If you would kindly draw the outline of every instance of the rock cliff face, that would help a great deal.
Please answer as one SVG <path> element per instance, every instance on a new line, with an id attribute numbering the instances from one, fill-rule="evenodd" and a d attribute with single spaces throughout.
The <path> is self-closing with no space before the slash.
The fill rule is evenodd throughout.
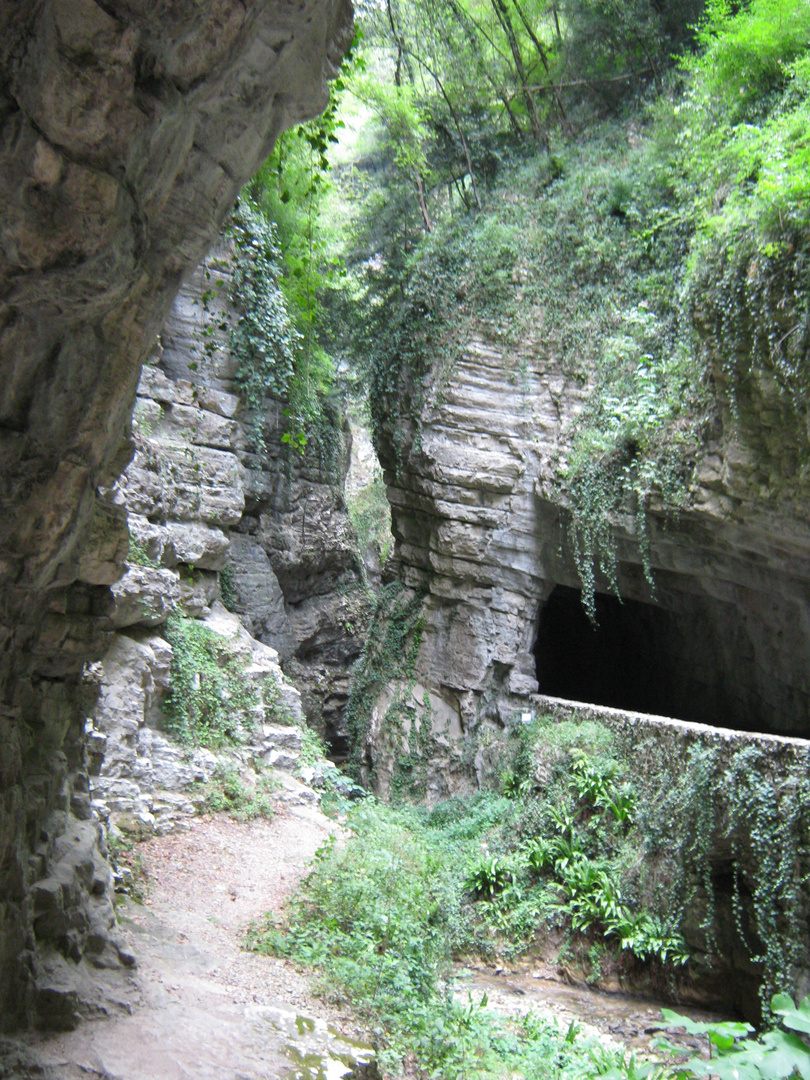
<path id="1" fill-rule="evenodd" d="M 140 370 L 182 279 L 200 262 L 241 185 L 268 153 L 280 129 L 324 107 L 327 77 L 339 62 L 352 33 L 349 0 L 323 0 L 307 5 L 275 2 L 143 3 L 138 0 L 42 0 L 0 6 L 1 141 L 0 297 L 0 437 L 4 467 L 0 519 L 0 792 L 0 1024 L 72 1022 L 73 1010 L 67 978 L 85 956 L 107 964 L 108 872 L 90 809 L 84 721 L 95 688 L 82 685 L 82 667 L 102 653 L 110 631 L 111 589 L 127 549 L 123 515 L 106 493 L 131 453 L 125 437 Z M 193 547 L 200 538 L 180 532 L 171 542 Z"/>
<path id="2" fill-rule="evenodd" d="M 92 673 L 101 686 L 89 739 L 91 810 L 106 824 L 136 837 L 173 830 L 196 812 L 200 787 L 210 783 L 223 768 L 250 768 L 254 761 L 290 767 L 297 765 L 302 723 L 300 694 L 282 675 L 276 650 L 251 638 L 237 618 L 220 604 L 221 587 L 218 575 L 229 557 L 231 527 L 242 521 L 248 474 L 238 456 L 246 444 L 241 424 L 234 418 L 240 404 L 237 396 L 222 388 L 211 367 L 227 367 L 228 357 L 201 364 L 194 386 L 188 379 L 171 380 L 156 363 L 164 354 L 160 349 L 141 372 L 133 423 L 134 458 L 110 492 L 111 503 L 126 512 L 131 544 L 123 577 L 112 586 L 113 605 L 109 618 L 115 628 L 112 644 Z M 172 614 L 198 621 L 219 640 L 218 653 L 239 668 L 240 682 L 249 688 L 249 715 L 244 715 L 244 747 L 219 756 L 203 748 L 192 752 L 167 735 L 164 705 L 171 688 L 172 648 L 165 627 Z M 179 308 L 202 293 L 205 270 L 197 270 L 180 295 Z M 202 334 L 189 338 L 185 366 L 198 354 Z M 176 306 L 166 325 L 164 337 L 177 331 Z"/>
<path id="3" fill-rule="evenodd" d="M 570 700 L 712 725 L 705 728 L 586 708 L 573 710 L 578 719 L 596 714 L 633 747 L 654 746 L 662 791 L 675 778 L 693 744 L 723 754 L 757 749 L 748 784 L 762 779 L 774 805 L 807 776 L 810 638 L 810 523 L 807 512 L 807 478 L 796 465 L 808 440 L 802 415 L 788 409 L 774 382 L 755 368 L 738 388 L 733 410 L 719 360 L 715 366 L 718 414 L 714 433 L 698 462 L 688 504 L 675 519 L 654 504 L 648 516 L 649 554 L 655 589 L 647 581 L 633 512 L 614 519 L 621 603 L 597 576 L 596 629 L 584 613 L 572 541 L 570 513 L 558 479 L 589 388 L 568 382 L 539 337 L 510 348 L 480 326 L 453 366 L 433 369 L 422 381 L 427 397 L 418 410 L 379 427 L 396 543 L 393 572 L 411 593 L 398 594 L 398 611 L 404 611 L 403 596 L 422 597 L 420 619 L 411 616 L 410 666 L 397 683 L 377 693 L 364 745 L 364 765 L 382 793 L 403 782 L 434 800 L 476 785 L 492 786 L 509 763 L 509 736 L 537 711 L 568 718 Z M 721 786 L 707 801 L 719 822 L 707 854 L 717 902 L 712 915 L 696 889 L 683 925 L 696 956 L 704 949 L 708 918 L 723 960 L 707 977 L 720 998 L 754 1016 L 760 968 L 750 959 L 760 950 L 750 944 L 776 910 L 790 912 L 778 929 L 783 941 L 806 940 L 809 901 L 806 884 L 754 914 L 753 893 L 768 871 L 768 851 L 779 846 L 775 809 L 768 829 L 750 820 L 730 827 Z M 806 840 L 799 838 L 790 852 L 785 882 L 805 881 Z M 805 951 L 779 977 L 802 994 L 810 984 Z M 744 945 L 734 911 L 758 931 Z M 735 880 L 745 894 L 734 900 Z"/>
<path id="4" fill-rule="evenodd" d="M 225 599 L 256 639 L 278 651 L 283 668 L 301 690 L 307 721 L 328 739 L 337 758 L 344 754 L 347 740 L 342 716 L 351 665 L 359 655 L 372 604 L 355 535 L 343 499 L 351 442 L 348 424 L 336 405 L 331 409 L 329 446 L 321 449 L 312 441 L 302 453 L 281 442 L 286 402 L 267 397 L 261 418 L 245 410 L 236 391 L 237 364 L 230 350 L 228 326 L 237 320 L 228 300 L 233 254 L 227 244 L 217 249 L 209 263 L 221 283 L 217 297 L 203 299 L 210 292 L 209 267 L 201 267 L 179 294 L 162 333 L 158 368 L 145 368 L 135 419 L 147 433 L 141 454 L 126 473 L 140 491 L 149 486 L 149 468 L 184 476 L 180 486 L 205 502 L 231 498 L 227 510 L 189 504 L 183 512 L 194 524 L 199 539 L 209 536 L 197 559 L 192 551 L 175 555 L 176 562 L 192 564 L 200 579 L 224 569 Z M 152 501 L 147 522 L 132 517 L 130 527 L 165 565 L 173 563 L 148 538 L 155 524 L 177 514 L 164 500 L 176 498 L 177 484 L 172 482 L 166 495 Z M 252 437 L 257 424 L 262 425 L 264 448 L 258 453 Z M 138 511 L 138 497 L 121 490 L 129 508 Z M 168 452 L 160 433 L 170 434 L 175 448 Z M 218 480 L 218 471 L 234 480 Z"/>
<path id="5" fill-rule="evenodd" d="M 809 736 L 810 578 L 810 523 L 806 509 L 806 481 L 797 469 L 795 448 L 807 439 L 762 374 L 752 373 L 746 387 L 748 428 L 733 420 L 728 403 L 698 465 L 689 504 L 674 518 L 653 505 L 649 517 L 650 557 L 655 588 L 648 585 L 632 512 L 614 521 L 622 604 L 597 577 L 598 630 L 592 629 L 582 609 L 567 506 L 556 479 L 589 388 L 567 382 L 539 339 L 506 349 L 480 330 L 450 370 L 432 372 L 424 382 L 434 387 L 417 416 L 384 429 L 380 456 L 387 471 L 396 545 L 396 573 L 409 588 L 424 591 L 424 629 L 413 675 L 437 696 L 432 706 L 434 729 L 451 722 L 468 734 L 484 724 L 505 725 L 519 707 L 519 697 L 536 692 L 751 731 Z M 456 766 L 443 767 L 448 790 Z"/>

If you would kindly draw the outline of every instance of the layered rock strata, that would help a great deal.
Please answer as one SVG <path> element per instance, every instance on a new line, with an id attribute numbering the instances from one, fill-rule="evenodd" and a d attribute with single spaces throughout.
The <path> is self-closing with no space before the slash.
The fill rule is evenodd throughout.
<path id="1" fill-rule="evenodd" d="M 539 340 L 509 350 L 478 332 L 449 371 L 433 372 L 424 381 L 434 386 L 419 414 L 382 429 L 381 458 L 386 469 L 396 542 L 394 572 L 410 589 L 425 591 L 424 624 L 415 675 L 442 703 L 433 709 L 434 725 L 453 720 L 465 732 L 487 722 L 501 727 L 514 712 L 516 697 L 542 689 L 590 700 L 588 647 L 598 639 L 581 610 L 569 512 L 558 479 L 589 389 L 566 379 Z M 594 653 L 594 666 L 625 653 L 628 671 L 643 672 L 631 701 L 597 699 L 597 703 L 629 707 L 721 726 L 794 735 L 810 734 L 808 666 L 810 655 L 810 528 L 802 474 L 788 462 L 802 433 L 784 424 L 783 411 L 763 410 L 759 441 L 771 447 L 766 457 L 727 419 L 699 461 L 689 504 L 675 518 L 653 503 L 648 514 L 648 540 L 654 588 L 647 582 L 634 512 L 614 520 L 621 605 L 604 579 L 597 576 L 597 597 L 607 638 L 606 658 Z"/>
<path id="2" fill-rule="evenodd" d="M 612 521 L 621 602 L 597 573 L 595 629 L 583 612 L 570 515 L 560 476 L 590 389 L 566 377 L 540 337 L 506 347 L 490 329 L 480 325 L 451 366 L 440 360 L 422 380 L 423 401 L 378 425 L 397 545 L 391 569 L 413 597 L 423 597 L 412 662 L 406 676 L 380 692 L 369 716 L 363 755 L 365 767 L 381 793 L 404 780 L 433 800 L 479 785 L 492 785 L 510 760 L 503 747 L 523 716 L 537 707 L 537 689 L 554 696 L 705 723 L 700 739 L 707 745 L 746 744 L 740 730 L 796 737 L 810 735 L 810 531 L 806 476 L 799 465 L 808 443 L 802 412 L 791 409 L 773 378 L 755 368 L 737 386 L 735 403 L 725 393 L 720 359 L 710 357 L 718 393 L 716 431 L 701 453 L 687 505 L 674 517 L 653 501 L 646 518 L 651 587 L 632 508 Z M 731 941 L 734 902 L 730 891 L 718 906 L 716 928 L 731 952 L 720 976 L 740 979 L 741 994 L 755 1000 L 758 972 Z M 806 767 L 807 743 L 764 739 L 767 774 L 790 786 L 792 774 L 782 766 L 794 750 Z M 714 837 L 718 874 L 734 874 L 729 844 L 751 852 L 743 832 L 724 835 Z M 804 885 L 786 906 L 796 930 L 780 924 L 780 933 L 807 936 L 808 891 Z M 673 761 L 681 761 L 690 740 L 678 730 L 647 728 L 646 737 L 672 749 Z M 798 990 L 807 982 L 806 964 L 789 975 Z M 750 859 L 740 874 L 751 881 L 763 870 Z M 806 852 L 803 847 L 793 873 L 801 879 Z M 686 918 L 701 921 L 693 905 Z"/>
<path id="3" fill-rule="evenodd" d="M 238 318 L 229 301 L 233 253 L 226 241 L 180 292 L 161 336 L 161 351 L 154 371 L 145 367 L 135 419 L 147 433 L 145 454 L 159 471 L 172 467 L 203 500 L 218 499 L 216 468 L 198 449 L 204 444 L 217 453 L 218 469 L 232 472 L 234 483 L 221 489 L 240 492 L 224 520 L 214 520 L 207 506 L 186 508 L 190 520 L 205 522 L 222 533 L 216 557 L 180 558 L 198 570 L 223 571 L 227 602 L 257 639 L 278 651 L 283 669 L 301 690 L 307 721 L 328 739 L 336 758 L 344 754 L 347 741 L 342 712 L 348 693 L 349 670 L 360 653 L 373 602 L 343 495 L 350 455 L 352 433 L 336 405 L 331 409 L 328 453 L 311 440 L 301 453 L 283 442 L 286 402 L 268 396 L 260 417 L 242 407 L 237 388 L 237 362 L 230 350 L 230 328 Z M 190 446 L 166 454 L 159 434 L 172 427 Z M 172 508 L 152 504 L 150 523 L 172 514 Z M 149 542 L 138 517 L 131 517 L 132 534 Z M 139 488 L 146 483 L 143 467 L 136 476 L 127 471 Z M 257 425 L 262 431 L 264 445 L 259 451 L 254 443 Z M 124 492 L 129 509 L 138 512 L 139 502 Z M 216 295 L 212 295 L 212 281 L 219 282 Z"/>
<path id="4" fill-rule="evenodd" d="M 102 653 L 110 632 L 111 585 L 117 580 L 127 545 L 123 514 L 104 494 L 131 455 L 125 436 L 141 367 L 182 279 L 199 263 L 243 182 L 266 156 L 281 128 L 316 113 L 327 100 L 325 77 L 335 70 L 352 33 L 349 0 L 317 0 L 309 6 L 276 2 L 144 3 L 137 1 L 41 0 L 0 7 L 1 238 L 0 429 L 3 482 L 0 516 L 0 743 L 0 1026 L 58 1021 L 44 960 L 77 968 L 83 957 L 105 958 L 103 923 L 110 921 L 105 863 L 89 804 L 81 668 Z M 96 833 L 81 864 L 64 872 L 59 836 L 72 836 L 78 821 Z M 58 898 L 59 918 L 47 917 L 50 896 Z M 36 889 L 36 883 L 54 880 L 60 887 Z"/>
<path id="5" fill-rule="evenodd" d="M 240 398 L 233 392 L 232 364 L 225 331 L 218 330 L 213 345 L 207 329 L 222 322 L 223 310 L 213 311 L 203 304 L 208 263 L 198 269 L 181 291 L 164 328 L 160 346 L 141 373 L 133 417 L 134 457 L 108 497 L 126 513 L 131 542 L 124 574 L 113 587 L 112 623 L 116 630 L 110 649 L 92 671 L 101 691 L 90 725 L 90 749 L 94 764 L 90 785 L 94 813 L 109 827 L 139 837 L 183 827 L 199 807 L 207 786 L 226 771 L 273 767 L 292 772 L 300 767 L 303 717 L 300 692 L 282 674 L 277 650 L 254 639 L 220 601 L 223 594 L 232 602 L 233 579 L 224 588 L 219 575 L 232 561 L 233 528 L 242 522 L 251 473 L 241 463 L 247 447 Z M 166 700 L 171 691 L 172 646 L 166 638 L 166 623 L 173 614 L 195 620 L 221 640 L 221 650 L 241 670 L 240 681 L 254 692 L 252 715 L 244 717 L 243 747 L 217 751 L 184 747 L 167 732 Z M 261 579 L 260 604 L 276 606 L 286 629 L 282 593 L 269 566 Z M 309 797 L 291 777 L 284 777 L 287 798 Z M 220 254 L 217 273 L 228 275 Z"/>

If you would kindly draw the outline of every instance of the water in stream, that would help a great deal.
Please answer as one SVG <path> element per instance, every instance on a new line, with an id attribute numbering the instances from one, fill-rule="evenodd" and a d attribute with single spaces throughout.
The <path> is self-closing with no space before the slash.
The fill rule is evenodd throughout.
<path id="1" fill-rule="evenodd" d="M 585 1033 L 595 1034 L 601 1039 L 625 1044 L 630 1050 L 644 1054 L 650 1051 L 654 1039 L 661 1034 L 661 1007 L 669 1007 L 697 1021 L 724 1020 L 731 1018 L 701 1008 L 663 1003 L 622 992 L 611 993 L 581 984 L 572 985 L 564 981 L 545 964 L 505 966 L 461 966 L 456 973 L 456 993 L 460 1002 L 467 1003 L 469 994 L 476 1003 L 486 994 L 489 1008 L 508 1015 L 522 1015 L 533 1011 L 554 1017 L 566 1028 L 573 1022 L 581 1027 Z M 691 1053 L 702 1051 L 703 1043 L 692 1036 L 667 1031 L 667 1040 Z"/>

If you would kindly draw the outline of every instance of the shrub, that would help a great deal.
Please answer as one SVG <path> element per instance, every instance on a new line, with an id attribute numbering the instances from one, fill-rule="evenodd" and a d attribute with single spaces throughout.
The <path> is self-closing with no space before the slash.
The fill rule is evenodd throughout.
<path id="1" fill-rule="evenodd" d="M 244 677 L 245 662 L 235 653 L 228 641 L 197 620 L 173 614 L 167 621 L 165 635 L 172 648 L 170 692 L 164 704 L 167 729 L 183 742 L 211 747 L 243 742 L 254 723 L 260 701 L 256 686 Z"/>

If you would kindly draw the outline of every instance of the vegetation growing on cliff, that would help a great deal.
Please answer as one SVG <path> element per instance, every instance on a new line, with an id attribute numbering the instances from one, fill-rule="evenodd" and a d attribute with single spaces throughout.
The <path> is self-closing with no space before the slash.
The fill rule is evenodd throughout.
<path id="1" fill-rule="evenodd" d="M 356 779 L 362 779 L 365 756 L 365 743 L 372 721 L 372 711 L 382 692 L 391 687 L 394 695 L 386 711 L 386 723 L 401 723 L 404 706 L 403 697 L 409 694 L 423 629 L 422 610 L 423 597 L 420 593 L 405 589 L 399 581 L 393 581 L 381 590 L 362 653 L 354 668 L 350 697 L 344 715 L 349 732 L 351 747 L 350 767 Z"/>
<path id="2" fill-rule="evenodd" d="M 711 3 L 701 34 L 702 52 L 686 63 L 687 91 L 667 115 L 671 173 L 679 201 L 696 225 L 686 277 L 686 308 L 695 322 L 699 323 L 727 381 L 732 407 L 744 425 L 741 404 L 747 381 L 759 371 L 775 379 L 787 403 L 803 417 L 810 378 L 810 96 L 810 11 L 805 3 L 782 0 L 758 0 L 738 11 L 724 3 Z M 808 450 L 801 423 L 796 427 L 805 464 Z"/>
<path id="3" fill-rule="evenodd" d="M 367 29 L 375 75 L 354 84 L 368 118 L 357 154 L 339 167 L 337 193 L 346 230 L 338 241 L 348 272 L 326 298 L 331 347 L 365 373 L 385 467 L 398 474 L 419 443 L 420 414 L 475 329 L 509 347 L 541 324 L 543 351 L 593 391 L 557 480 L 572 513 L 571 541 L 590 607 L 597 573 L 616 587 L 614 531 L 619 518 L 639 539 L 647 570 L 649 508 L 676 510 L 687 500 L 694 464 L 718 397 L 728 391 L 741 420 L 746 396 L 738 392 L 755 367 L 771 372 L 794 409 L 803 412 L 810 332 L 807 239 L 807 9 L 799 0 L 755 0 L 740 8 L 719 2 L 672 5 L 624 4 L 469 2 L 437 5 L 430 0 L 412 0 L 383 7 Z"/>
<path id="4" fill-rule="evenodd" d="M 333 480 L 340 470 L 342 450 L 342 418 L 335 406 L 335 371 L 333 359 L 323 348 L 319 337 L 323 291 L 340 267 L 340 259 L 329 253 L 321 208 L 330 187 L 328 149 L 342 123 L 337 113 L 349 73 L 357 68 L 356 39 L 332 85 L 330 104 L 320 116 L 280 136 L 270 157 L 245 188 L 231 224 L 236 256 L 231 297 L 239 318 L 231 329 L 231 348 L 237 363 L 237 383 L 254 418 L 253 441 L 256 449 L 264 452 L 267 396 L 283 403 L 284 428 L 280 443 L 317 458 L 321 470 Z"/>
<path id="5" fill-rule="evenodd" d="M 348 270 L 322 294 L 324 348 L 349 361 L 368 390 L 383 465 L 404 482 L 419 446 L 421 414 L 475 331 L 510 348 L 540 327 L 537 347 L 590 393 L 556 478 L 571 512 L 571 542 L 591 613 L 598 574 L 617 589 L 616 522 L 637 535 L 649 575 L 649 509 L 676 510 L 688 500 L 693 466 L 723 390 L 717 360 L 738 403 L 737 389 L 755 365 L 771 370 L 792 408 L 801 414 L 808 367 L 807 5 L 799 0 L 754 0 L 743 6 L 712 2 L 693 37 L 672 35 L 700 17 L 697 6 L 663 16 L 649 4 L 413 2 L 381 5 L 367 38 L 376 51 L 375 77 L 354 85 L 368 121 L 357 157 L 344 160 L 335 194 L 346 214 L 332 241 Z M 447 1076 L 470 1067 L 442 1056 L 430 1033 L 470 1031 L 473 1018 L 441 998 L 442 969 L 456 948 L 492 946 L 501 934 L 516 948 L 528 943 L 541 923 L 555 920 L 593 955 L 594 969 L 616 958 L 669 971 L 686 957 L 680 921 L 698 896 L 706 911 L 701 930 L 711 953 L 715 896 L 711 844 L 732 837 L 734 928 L 764 972 L 763 997 L 790 980 L 797 964 L 784 912 L 796 914 L 807 792 L 775 791 L 753 756 L 722 762 L 696 750 L 667 794 L 649 792 L 647 806 L 605 765 L 580 757 L 538 785 L 528 771 L 503 777 L 513 801 L 490 799 L 491 822 L 473 828 L 475 807 L 440 809 L 478 844 L 459 882 L 434 854 L 438 826 L 418 814 L 389 817 L 368 806 L 356 816 L 357 843 L 345 854 L 325 854 L 287 937 L 271 931 L 266 946 L 316 963 L 381 1012 L 395 1039 L 406 1039 L 403 1000 L 418 1044 L 402 1042 Z M 421 629 L 419 597 L 390 584 L 355 678 L 348 711 L 358 773 L 374 705 L 393 683 L 399 688 L 386 722 L 406 727 Z M 659 823 L 683 821 L 679 844 L 665 844 Z M 469 1052 L 486 1059 L 494 1040 L 478 1032 Z M 405 852 L 400 865 L 377 860 L 382 845 Z M 353 877 L 360 869 L 374 885 L 363 895 Z M 430 942 L 422 964 L 415 955 L 415 940 Z M 491 836 L 507 820 L 512 843 Z M 767 846 L 776 829 L 780 851 Z M 684 59 L 669 63 L 674 46 Z"/>
<path id="6" fill-rule="evenodd" d="M 165 726 L 179 741 L 196 746 L 217 747 L 244 743 L 258 721 L 289 723 L 289 716 L 281 699 L 280 686 L 271 674 L 260 681 L 244 676 L 248 661 L 231 640 L 213 631 L 198 619 L 172 614 L 166 623 L 165 636 L 172 648 L 170 692 L 164 704 Z"/>
<path id="7" fill-rule="evenodd" d="M 323 407 L 339 365 L 368 398 L 384 466 L 397 474 L 420 441 L 421 412 L 475 329 L 509 346 L 542 324 L 542 348 L 568 375 L 591 387 L 587 409 L 558 471 L 559 488 L 571 511 L 571 542 L 591 614 L 597 574 L 616 589 L 615 530 L 618 520 L 637 535 L 650 581 L 648 514 L 651 507 L 676 510 L 687 501 L 692 471 L 718 393 L 728 393 L 740 421 L 745 421 L 745 383 L 754 367 L 770 372 L 795 410 L 805 410 L 810 332 L 808 276 L 808 12 L 803 0 L 753 0 L 740 8 L 723 0 L 592 4 L 579 0 L 394 0 L 364 8 L 365 61 L 347 60 L 328 113 L 285 137 L 245 193 L 245 221 L 264 222 L 241 247 L 271 253 L 278 234 L 285 254 L 272 272 L 277 292 L 267 311 L 282 297 L 287 318 L 265 320 L 278 347 L 272 363 L 243 360 L 243 381 L 249 400 L 278 383 L 289 400 L 285 439 L 300 448 L 331 429 Z M 329 165 L 346 115 L 354 135 L 340 148 L 335 183 Z M 246 318 L 234 341 L 246 358 L 257 338 Z M 244 258 L 238 292 L 248 292 L 255 271 Z"/>

